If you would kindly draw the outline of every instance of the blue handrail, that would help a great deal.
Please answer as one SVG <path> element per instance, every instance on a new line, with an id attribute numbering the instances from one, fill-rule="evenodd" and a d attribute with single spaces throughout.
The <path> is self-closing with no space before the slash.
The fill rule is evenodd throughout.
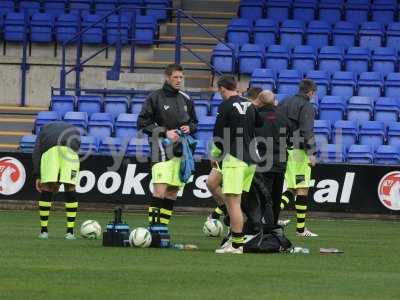
<path id="1" fill-rule="evenodd" d="M 75 89 L 79 96 L 80 90 L 80 73 L 84 64 L 102 52 L 107 50 L 110 46 L 116 46 L 116 58 L 112 69 L 114 72 L 119 71 L 121 60 L 121 30 L 119 25 L 119 37 L 116 43 L 106 46 L 81 62 L 81 36 L 95 26 L 103 22 L 110 16 L 118 12 L 123 8 L 119 6 L 111 11 L 95 22 L 82 29 L 80 23 L 78 27 L 80 31 L 73 36 L 73 37 L 62 44 L 62 65 L 60 73 L 60 93 L 65 95 L 66 87 L 66 76 L 74 70 L 76 73 Z M 232 46 L 228 44 L 212 32 L 206 27 L 190 15 L 185 12 L 181 9 L 171 8 L 152 8 L 152 10 L 175 11 L 177 20 L 176 39 L 169 41 L 163 41 L 163 43 L 168 43 L 175 44 L 175 63 L 181 63 L 181 48 L 183 47 L 189 51 L 193 56 L 208 66 L 214 73 L 221 74 L 213 65 L 198 55 L 186 45 L 182 41 L 181 19 L 186 18 L 197 25 L 209 35 L 233 51 Z M 66 46 L 77 39 L 77 52 L 76 65 L 67 71 L 66 68 Z M 130 71 L 134 72 L 135 45 L 137 40 L 135 36 L 136 28 L 136 22 L 133 22 L 133 34 L 132 38 L 128 40 L 131 46 L 131 58 Z M 135 11 L 147 8 L 145 7 L 137 6 L 130 8 Z M 109 73 L 111 77 L 115 77 L 115 73 Z"/>

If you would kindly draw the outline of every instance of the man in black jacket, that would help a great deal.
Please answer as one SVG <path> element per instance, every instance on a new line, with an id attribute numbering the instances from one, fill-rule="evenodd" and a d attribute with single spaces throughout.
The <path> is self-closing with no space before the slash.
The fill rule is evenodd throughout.
<path id="1" fill-rule="evenodd" d="M 58 192 L 61 184 L 64 184 L 65 194 L 64 192 L 67 218 L 67 232 L 65 238 L 71 240 L 75 240 L 74 230 L 75 220 L 77 212 L 78 204 L 75 192 L 80 165 L 80 160 L 77 153 L 80 147 L 80 131 L 68 123 L 58 121 L 49 123 L 43 126 L 38 135 L 32 157 L 33 161 L 33 171 L 36 178 L 35 182 L 36 190 L 40 193 L 39 206 L 41 228 L 40 239 L 48 239 L 48 221 L 50 209 L 52 205 L 53 195 Z"/>
<path id="2" fill-rule="evenodd" d="M 305 227 L 305 219 L 307 208 L 307 201 L 310 182 L 311 168 L 315 166 L 316 162 L 316 145 L 313 131 L 315 114 L 313 106 L 309 101 L 316 94 L 317 86 L 312 80 L 305 79 L 300 82 L 298 95 L 286 98 L 279 104 L 279 111 L 288 117 L 291 123 L 293 130 L 293 149 L 289 150 L 287 167 L 285 177 L 288 189 L 282 196 L 281 208 L 283 209 L 289 202 L 296 199 L 297 229 L 297 236 L 306 237 L 314 237 L 319 235 L 312 232 Z"/>
<path id="3" fill-rule="evenodd" d="M 152 163 L 153 197 L 148 210 L 148 218 L 151 225 L 162 226 L 166 228 L 170 221 L 174 205 L 179 189 L 184 186 L 179 177 L 182 151 L 179 141 L 180 134 L 194 134 L 197 130 L 197 119 L 193 104 L 188 95 L 179 90 L 182 88 L 184 76 L 182 66 L 174 64 L 170 64 L 165 70 L 166 80 L 162 88 L 156 91 L 149 96 L 144 103 L 138 118 L 138 128 L 148 135 L 152 154 Z M 166 139 L 168 139 L 168 145 L 162 143 Z"/>

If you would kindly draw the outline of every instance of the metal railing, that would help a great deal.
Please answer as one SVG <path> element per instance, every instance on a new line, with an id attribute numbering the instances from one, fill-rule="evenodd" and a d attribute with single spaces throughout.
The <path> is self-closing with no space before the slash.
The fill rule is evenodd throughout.
<path id="1" fill-rule="evenodd" d="M 104 23 L 112 15 L 120 12 L 124 7 L 118 7 L 111 11 L 95 22 L 82 29 L 81 18 L 79 18 L 78 28 L 79 32 L 73 37 L 62 44 L 62 64 L 60 74 L 60 94 L 65 94 L 66 89 L 66 77 L 71 73 L 75 71 L 75 93 L 79 96 L 81 91 L 80 74 L 84 65 L 101 53 L 108 50 L 111 47 L 115 47 L 115 60 L 112 69 L 107 72 L 107 79 L 112 80 L 118 80 L 121 66 L 121 53 L 122 49 L 121 34 L 121 14 L 119 14 L 119 24 L 118 29 L 119 33 L 116 43 L 105 46 L 88 57 L 82 60 L 82 35 L 92 28 L 99 24 Z M 150 8 L 153 10 L 159 10 L 168 11 L 169 14 L 176 13 L 176 35 L 174 40 L 164 40 L 154 39 L 155 44 L 175 44 L 175 63 L 181 64 L 181 54 L 182 48 L 186 49 L 192 55 L 207 66 L 211 70 L 213 74 L 222 74 L 211 63 L 200 56 L 188 46 L 191 43 L 183 43 L 182 38 L 182 19 L 187 19 L 198 26 L 211 37 L 223 44 L 234 52 L 234 49 L 222 39 L 212 32 L 205 26 L 181 9 L 173 8 Z M 146 9 L 146 7 L 138 6 L 128 8 L 134 12 L 132 22 L 131 33 L 131 38 L 128 38 L 128 43 L 131 48 L 130 66 L 129 67 L 130 72 L 134 72 L 135 68 L 135 46 L 139 40 L 135 38 L 136 28 L 136 11 Z M 76 61 L 73 67 L 67 70 L 66 57 L 67 46 L 75 41 L 77 49 L 76 54 Z"/>

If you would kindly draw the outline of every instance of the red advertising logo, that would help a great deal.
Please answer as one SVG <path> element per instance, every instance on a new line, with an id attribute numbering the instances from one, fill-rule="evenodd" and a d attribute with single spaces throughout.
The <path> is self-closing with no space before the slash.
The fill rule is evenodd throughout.
<path id="1" fill-rule="evenodd" d="M 379 184 L 378 188 L 378 192 L 379 198 L 382 204 L 389 209 L 394 210 L 400 210 L 400 171 L 395 171 L 387 174 L 382 178 Z"/>
<path id="2" fill-rule="evenodd" d="M 11 195 L 15 194 L 21 190 L 25 183 L 26 177 L 26 173 L 24 167 L 20 161 L 12 157 L 4 157 L 0 159 L 0 194 L 5 195 Z"/>

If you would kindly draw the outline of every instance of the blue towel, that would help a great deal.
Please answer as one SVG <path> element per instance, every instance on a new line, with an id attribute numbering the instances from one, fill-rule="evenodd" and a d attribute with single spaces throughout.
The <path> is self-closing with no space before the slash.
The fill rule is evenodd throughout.
<path id="1" fill-rule="evenodd" d="M 190 135 L 182 133 L 180 130 L 176 130 L 180 136 L 180 142 L 182 145 L 182 159 L 180 169 L 180 181 L 186 184 L 194 172 L 195 168 L 195 163 L 193 155 L 196 149 L 197 141 Z M 164 147 L 170 144 L 172 142 L 168 138 L 164 138 L 162 142 Z"/>

